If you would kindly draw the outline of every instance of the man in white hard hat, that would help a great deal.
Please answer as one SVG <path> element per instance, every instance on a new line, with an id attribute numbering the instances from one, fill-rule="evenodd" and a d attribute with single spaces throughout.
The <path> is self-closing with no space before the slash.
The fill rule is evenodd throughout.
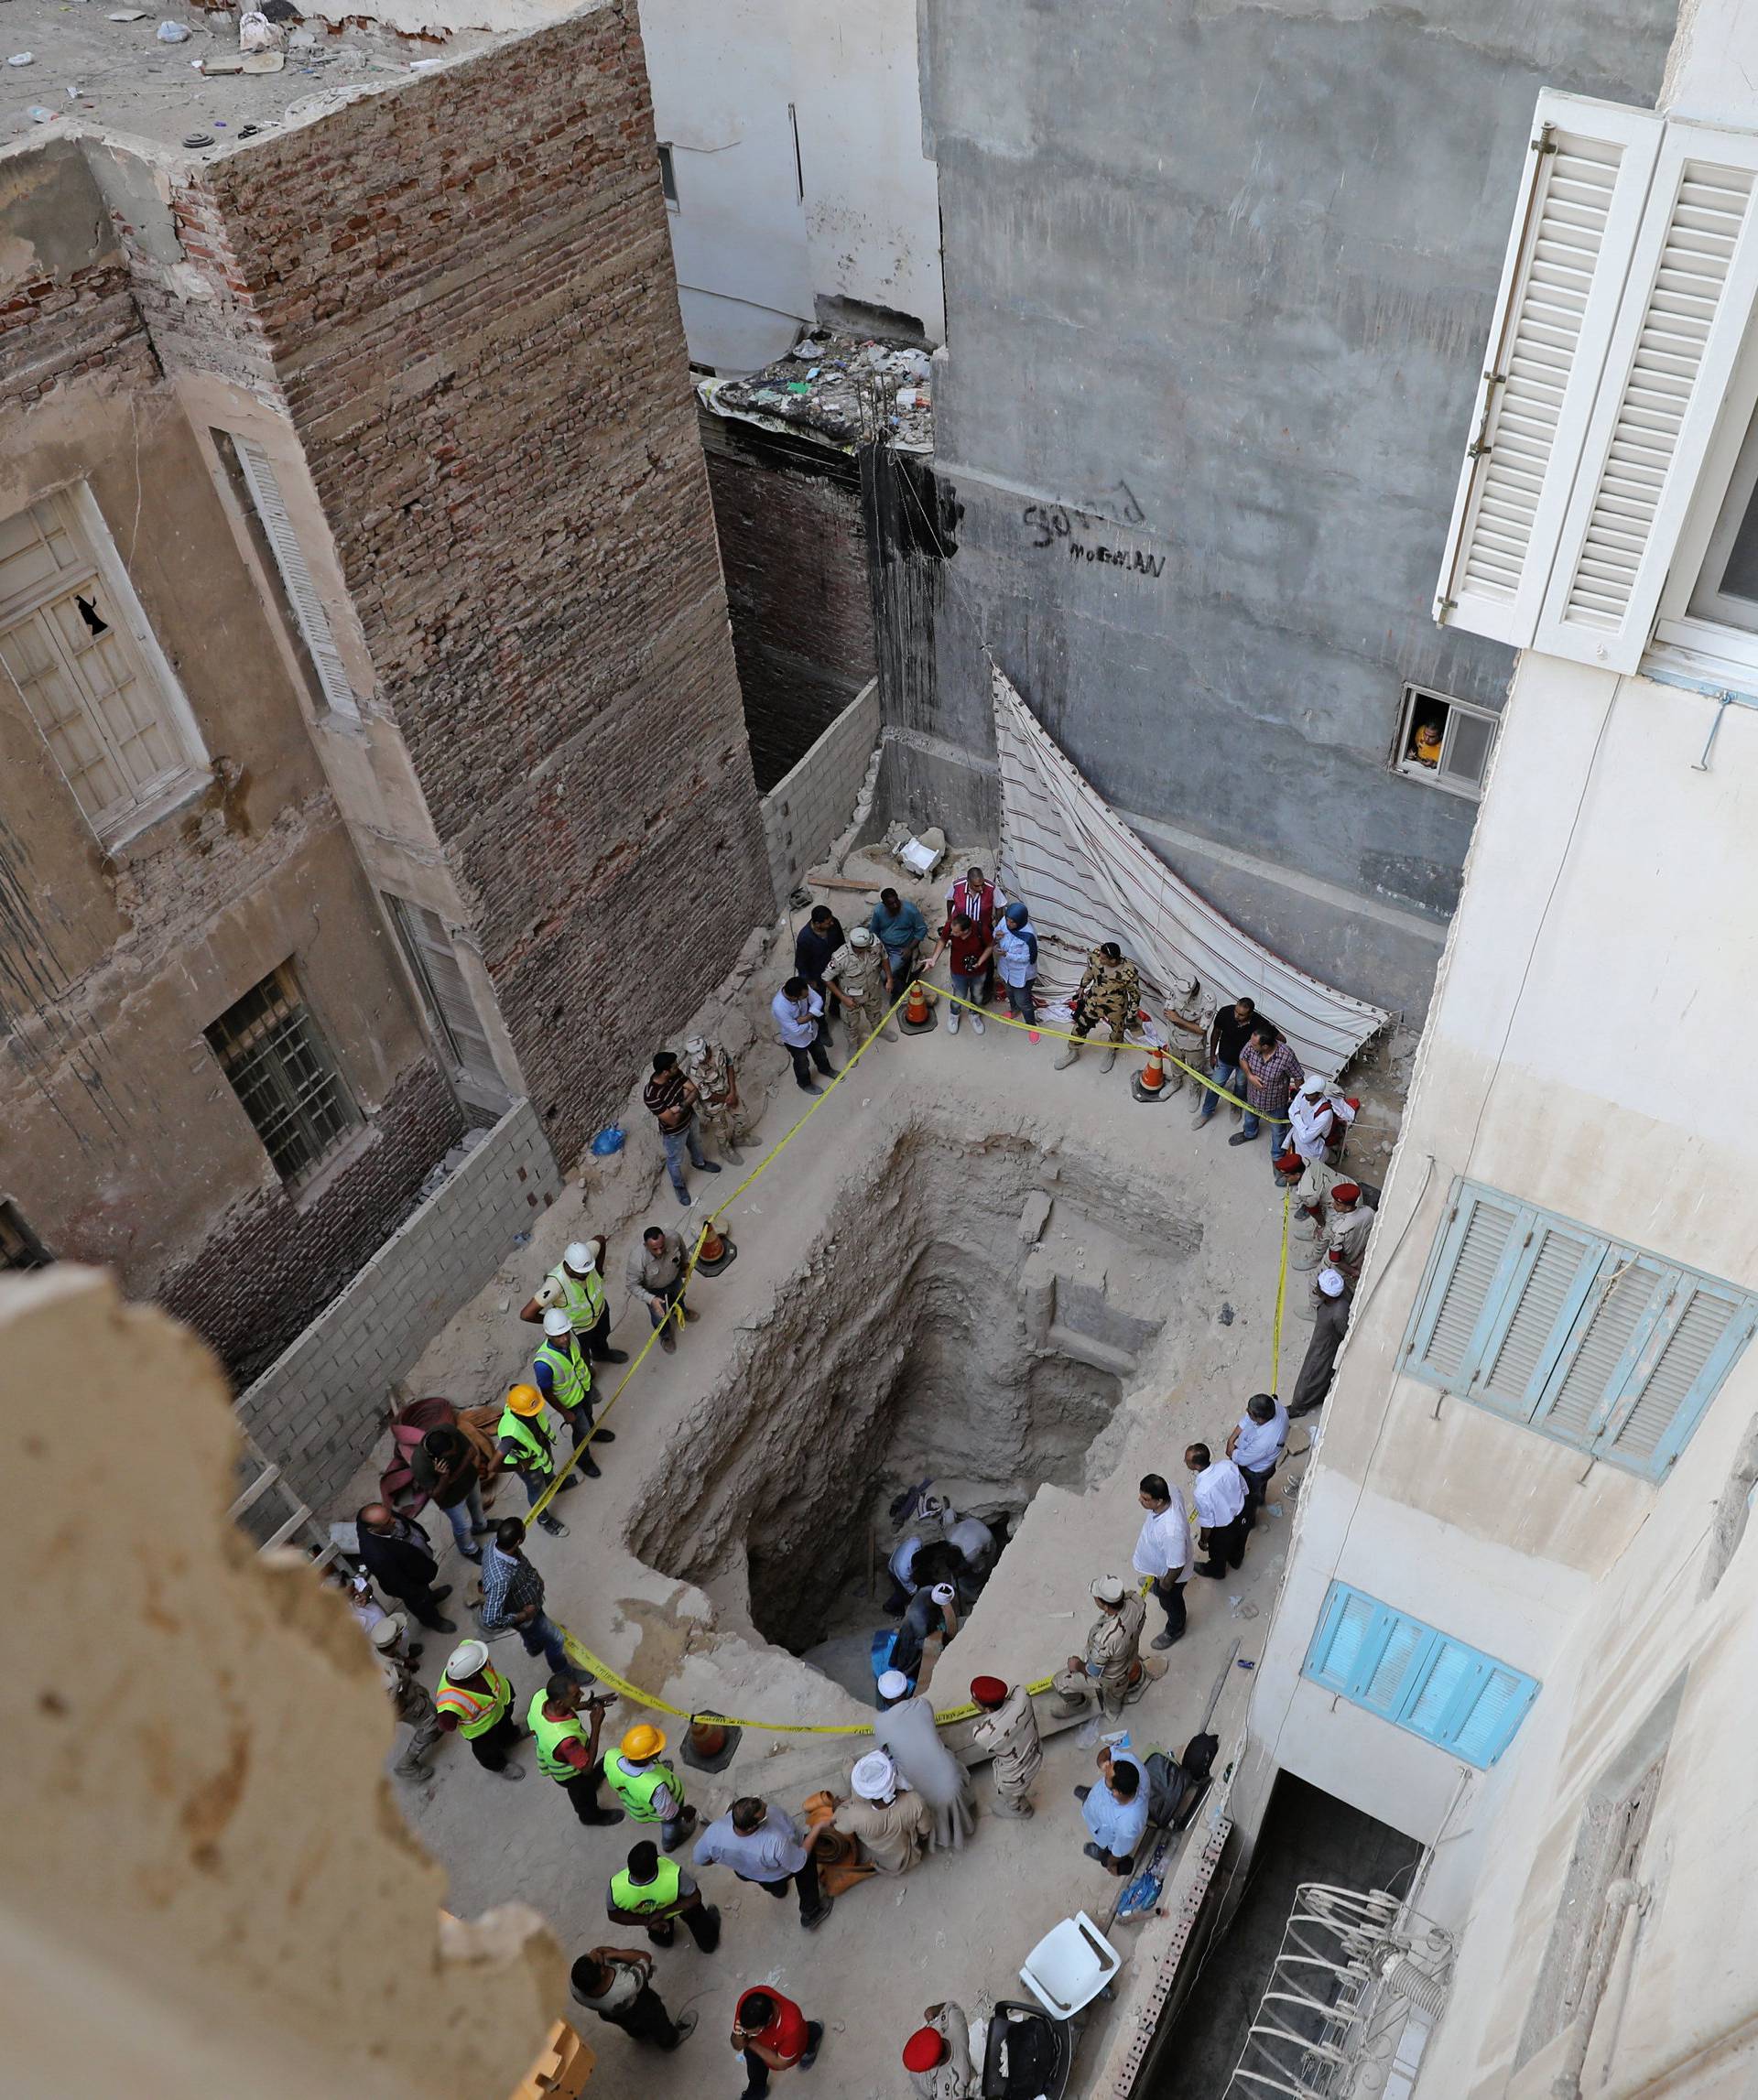
<path id="1" fill-rule="evenodd" d="M 743 1146 L 749 1137 L 753 1119 L 747 1112 L 740 1090 L 737 1073 L 732 1058 L 722 1046 L 698 1034 L 686 1042 L 684 1068 L 688 1080 L 697 1088 L 696 1115 L 705 1133 L 732 1164 L 743 1164 Z"/>
<path id="2" fill-rule="evenodd" d="M 540 1323 L 546 1311 L 558 1308 L 568 1312 L 572 1331 L 582 1338 L 592 1358 L 599 1362 L 626 1362 L 626 1353 L 608 1347 L 611 1321 L 608 1296 L 602 1276 L 607 1244 L 602 1235 L 568 1245 L 564 1256 L 520 1313 L 520 1319 L 530 1324 Z"/>
<path id="3" fill-rule="evenodd" d="M 833 985 L 850 1031 L 850 1055 L 855 1054 L 876 1032 L 888 1041 L 897 1041 L 897 1030 L 890 1024 L 879 1025 L 890 1003 L 885 992 L 884 954 L 870 926 L 856 926 L 825 967 L 825 983 Z"/>
<path id="4" fill-rule="evenodd" d="M 1096 1695 L 1107 1718 L 1117 1718 L 1129 1700 L 1140 1695 L 1149 1679 L 1138 1651 L 1145 1618 L 1145 1599 L 1118 1576 L 1107 1575 L 1094 1580 L 1089 1590 L 1100 1614 L 1090 1629 L 1084 1655 L 1069 1655 L 1066 1668 L 1057 1673 L 1052 1683 L 1058 1700 L 1058 1717 L 1066 1717 L 1087 1709 Z"/>
<path id="5" fill-rule="evenodd" d="M 553 1307 L 543 1315 L 544 1342 L 533 1358 L 532 1379 L 547 1402 L 570 1425 L 572 1450 L 579 1452 L 590 1436 L 594 1443 L 604 1444 L 616 1440 L 613 1431 L 594 1428 L 591 1367 L 581 1337 L 573 1331 L 569 1313 Z M 589 1448 L 580 1456 L 579 1468 L 589 1478 L 601 1478 L 601 1470 Z"/>
<path id="6" fill-rule="evenodd" d="M 441 1732 L 461 1734 L 477 1763 L 507 1781 L 521 1781 L 526 1774 L 518 1765 L 509 1762 L 509 1753 L 526 1737 L 515 1708 L 515 1687 L 491 1662 L 485 1643 L 469 1639 L 451 1651 L 434 1696 Z"/>

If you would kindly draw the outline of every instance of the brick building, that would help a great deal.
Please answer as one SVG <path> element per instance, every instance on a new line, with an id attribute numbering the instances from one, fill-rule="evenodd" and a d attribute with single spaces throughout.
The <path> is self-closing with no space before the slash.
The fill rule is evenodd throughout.
<path id="1" fill-rule="evenodd" d="M 570 1164 L 651 1049 L 724 973 L 769 902 L 769 882 L 670 264 L 635 8 L 614 0 L 522 36 L 477 38 L 419 70 L 390 37 L 321 77 L 347 96 L 299 94 L 279 77 L 223 83 L 268 129 L 246 143 L 186 147 L 194 103 L 178 82 L 114 135 L 27 135 L 0 164 L 0 958 L 5 1257 L 103 1260 L 196 1324 L 244 1378 L 298 1336 L 407 1215 L 430 1171 L 470 1125 L 517 1126 L 522 1183 L 539 1147 Z M 472 1206 L 504 1237 L 507 1210 L 479 1192 Z M 507 1200 L 539 1202 L 548 1167 Z"/>

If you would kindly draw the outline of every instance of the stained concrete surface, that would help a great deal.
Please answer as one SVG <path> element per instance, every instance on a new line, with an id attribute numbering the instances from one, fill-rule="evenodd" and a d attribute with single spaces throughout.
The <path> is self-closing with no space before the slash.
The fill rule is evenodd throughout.
<path id="1" fill-rule="evenodd" d="M 1405 1896 L 1422 1848 L 1416 1841 L 1286 1772 L 1278 1779 L 1244 1876 L 1244 1888 L 1228 1927 L 1206 1952 L 1182 2008 L 1166 2030 L 1142 2085 L 1140 2100 L 1237 2100 L 1259 2089 L 1232 2079 L 1268 1984 L 1300 1883 L 1311 1882 Z"/>
<path id="2" fill-rule="evenodd" d="M 833 1681 L 759 1638 L 747 1613 L 737 1527 L 762 1486 L 808 1488 L 820 1451 L 810 1351 L 730 1408 L 753 1342 L 836 1262 L 866 1275 L 858 1232 L 828 1248 L 825 1221 L 914 1129 L 954 1128 L 964 1143 L 1031 1150 L 1053 1209 L 1044 1236 L 1051 1259 L 1099 1268 L 1122 1304 L 1150 1304 L 1165 1324 L 1065 1485 L 1022 1478 L 1030 1500 L 1001 1568 L 937 1671 L 936 1699 L 950 1704 L 979 1671 L 1036 1678 L 1083 1644 L 1094 1575 L 1126 1571 L 1141 1518 L 1134 1483 L 1149 1468 L 1179 1480 L 1182 1446 L 1199 1434 L 1219 1443 L 1249 1392 L 1267 1384 L 1280 1211 L 1264 1144 L 1230 1150 L 1227 1115 L 1193 1132 L 1188 1094 L 1152 1110 L 1130 1099 L 1126 1065 L 1101 1076 L 1096 1057 L 1058 1074 L 1053 1045 L 992 1024 L 985 1037 L 930 1034 L 876 1045 L 731 1214 L 740 1259 L 690 1294 L 700 1315 L 673 1357 L 654 1350 L 608 1419 L 618 1439 L 602 1456 L 604 1478 L 562 1498 L 567 1540 L 532 1539 L 554 1614 L 632 1680 L 679 1706 L 805 1723 L 861 1723 L 871 1712 Z M 1101 1915 L 1115 1889 L 1080 1852 L 1084 1835 L 1070 1789 L 1091 1777 L 1091 1751 L 1066 1732 L 1048 1747 L 1036 1820 L 1027 1827 L 983 1815 L 969 1849 L 846 1895 L 818 1934 L 801 1934 L 793 1911 L 711 1868 L 703 1880 L 726 1919 L 721 1950 L 704 1958 L 687 1943 L 661 1955 L 656 1982 L 673 2010 L 699 2009 L 703 2027 L 675 2057 L 639 2052 L 612 2030 L 595 2031 L 606 2098 L 737 2091 L 725 2034 L 737 1989 L 772 1980 L 830 2026 L 815 2090 L 856 2097 L 898 2090 L 898 2051 L 926 2004 L 951 1995 L 970 2008 L 1017 1993 L 1020 1958 L 1053 1922 L 1081 1906 Z M 540 1774 L 507 1786 L 446 1743 L 429 1784 L 392 1783 L 418 1834 L 450 1871 L 453 1905 L 466 1913 L 516 1893 L 546 1913 L 570 1951 L 632 1937 L 604 1920 L 603 1887 L 632 1838 L 627 1825 L 583 1832 Z M 626 1152 L 587 1168 L 581 1199 L 566 1194 L 496 1282 L 437 1339 L 407 1385 L 472 1402 L 494 1396 L 523 1365 L 533 1337 L 515 1311 L 568 1240 L 584 1230 L 608 1230 L 616 1342 L 634 1350 L 644 1337 L 622 1294 L 630 1236 L 650 1218 L 689 1225 L 659 1172 L 657 1147 L 633 1102 Z M 1136 1741 L 1179 1747 L 1197 1726 L 1232 1640 L 1254 1656 L 1286 1553 L 1286 1524 L 1275 1504 L 1234 1580 L 1192 1583 L 1191 1629 L 1167 1674 L 1128 1715 Z M 705 1816 L 752 1790 L 790 1805 L 826 1783 L 842 1791 L 860 1738 L 776 1736 L 750 1729 L 729 1772 L 690 1782 Z M 754 1015 L 759 1039 L 743 1062 L 747 1088 L 769 1096 L 761 1141 L 773 1145 L 808 1102 L 793 1087 L 762 1009 L 787 968 L 778 955 L 714 1025 L 742 1048 Z M 664 1575 L 630 1551 L 630 1541 L 682 1521 L 717 1538 L 701 1587 Z M 1113 1207 L 1088 1244 L 1054 1203 L 1065 1165 L 1084 1206 L 1108 1187 Z M 1091 2071 L 1148 1970 L 1145 1963 L 1086 2036 L 1081 2061 Z M 494 1652 L 527 1701 L 541 1670 L 509 1640 Z M 1249 1677 L 1232 1671 L 1217 1725 L 1226 1743 L 1243 1711 Z M 1281 1358 L 1288 1384 L 1305 1339 L 1297 1289 Z M 957 1191 L 940 1192 L 935 1233 L 959 1229 Z M 725 1478 L 749 1438 L 757 1484 Z M 436 1515 L 448 1579 L 469 1578 Z M 433 1637 L 423 1668 L 430 1681 L 449 1642 Z M 739 1176 L 691 1182 L 723 1199 Z M 611 1736 L 636 1717 L 619 1708 Z M 716 1466 L 725 1491 L 703 1487 Z"/>

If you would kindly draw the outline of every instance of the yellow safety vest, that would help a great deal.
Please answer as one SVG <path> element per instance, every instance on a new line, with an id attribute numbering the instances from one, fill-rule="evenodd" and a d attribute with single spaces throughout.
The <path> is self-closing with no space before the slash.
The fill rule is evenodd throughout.
<path id="1" fill-rule="evenodd" d="M 453 1683 L 442 1673 L 434 1701 L 438 1711 L 457 1716 L 460 1734 L 468 1739 L 483 1735 L 496 1724 L 508 1710 L 513 1694 L 511 1683 L 489 1663 L 480 1673 L 489 1687 L 487 1694 Z"/>
<path id="2" fill-rule="evenodd" d="M 550 1272 L 550 1279 L 556 1283 L 563 1294 L 564 1304 L 577 1334 L 588 1331 L 602 1314 L 607 1300 L 602 1278 L 595 1272 L 582 1281 L 574 1277 L 563 1262 Z"/>
<path id="3" fill-rule="evenodd" d="M 547 1341 L 534 1357 L 534 1365 L 547 1365 L 551 1371 L 552 1384 L 551 1398 L 556 1405 L 570 1413 L 586 1400 L 591 1391 L 592 1380 L 589 1362 L 575 1338 L 567 1353 Z"/>

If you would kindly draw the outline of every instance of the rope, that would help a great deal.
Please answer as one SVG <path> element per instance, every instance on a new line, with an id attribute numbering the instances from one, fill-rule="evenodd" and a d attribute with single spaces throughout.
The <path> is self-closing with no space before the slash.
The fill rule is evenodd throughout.
<path id="1" fill-rule="evenodd" d="M 684 1709 L 624 1678 L 563 1626 L 564 1645 L 570 1657 L 597 1680 L 634 1705 L 692 1723 L 698 1719 L 765 1732 L 849 1737 L 873 1733 L 874 1723 L 816 1724 L 788 1723 Z M 665 1315 L 683 1326 L 679 1306 L 713 1225 L 774 1163 L 852 1072 L 910 995 L 906 986 L 830 1082 L 751 1173 L 705 1218 L 683 1273 L 678 1297 Z M 663 1320 L 634 1358 L 586 1436 L 528 1511 L 532 1521 L 546 1511 L 665 1331 Z M 1290 1193 L 1285 1190 L 1279 1269 L 1273 1334 L 1273 1391 L 1277 1391 L 1281 1329 L 1287 1270 Z M 968 1702 L 935 1712 L 937 1726 L 973 1718 L 981 1709 Z M 1224 1100 L 1238 1101 L 1207 1077 L 1163 1052 L 1164 1058 Z M 1101 1041 L 1040 1027 L 1036 1033 L 1082 1044 Z M 934 986 L 935 994 L 980 1013 L 982 1007 Z M 1052 1687 L 1053 1675 L 1031 1681 L 1026 1688 L 1034 1695 Z M 985 1018 L 1025 1029 L 1027 1023 L 992 1013 Z M 1255 1110 L 1265 1122 L 1286 1122 Z M 1145 1051 L 1143 1045 L 1120 1045 Z"/>

